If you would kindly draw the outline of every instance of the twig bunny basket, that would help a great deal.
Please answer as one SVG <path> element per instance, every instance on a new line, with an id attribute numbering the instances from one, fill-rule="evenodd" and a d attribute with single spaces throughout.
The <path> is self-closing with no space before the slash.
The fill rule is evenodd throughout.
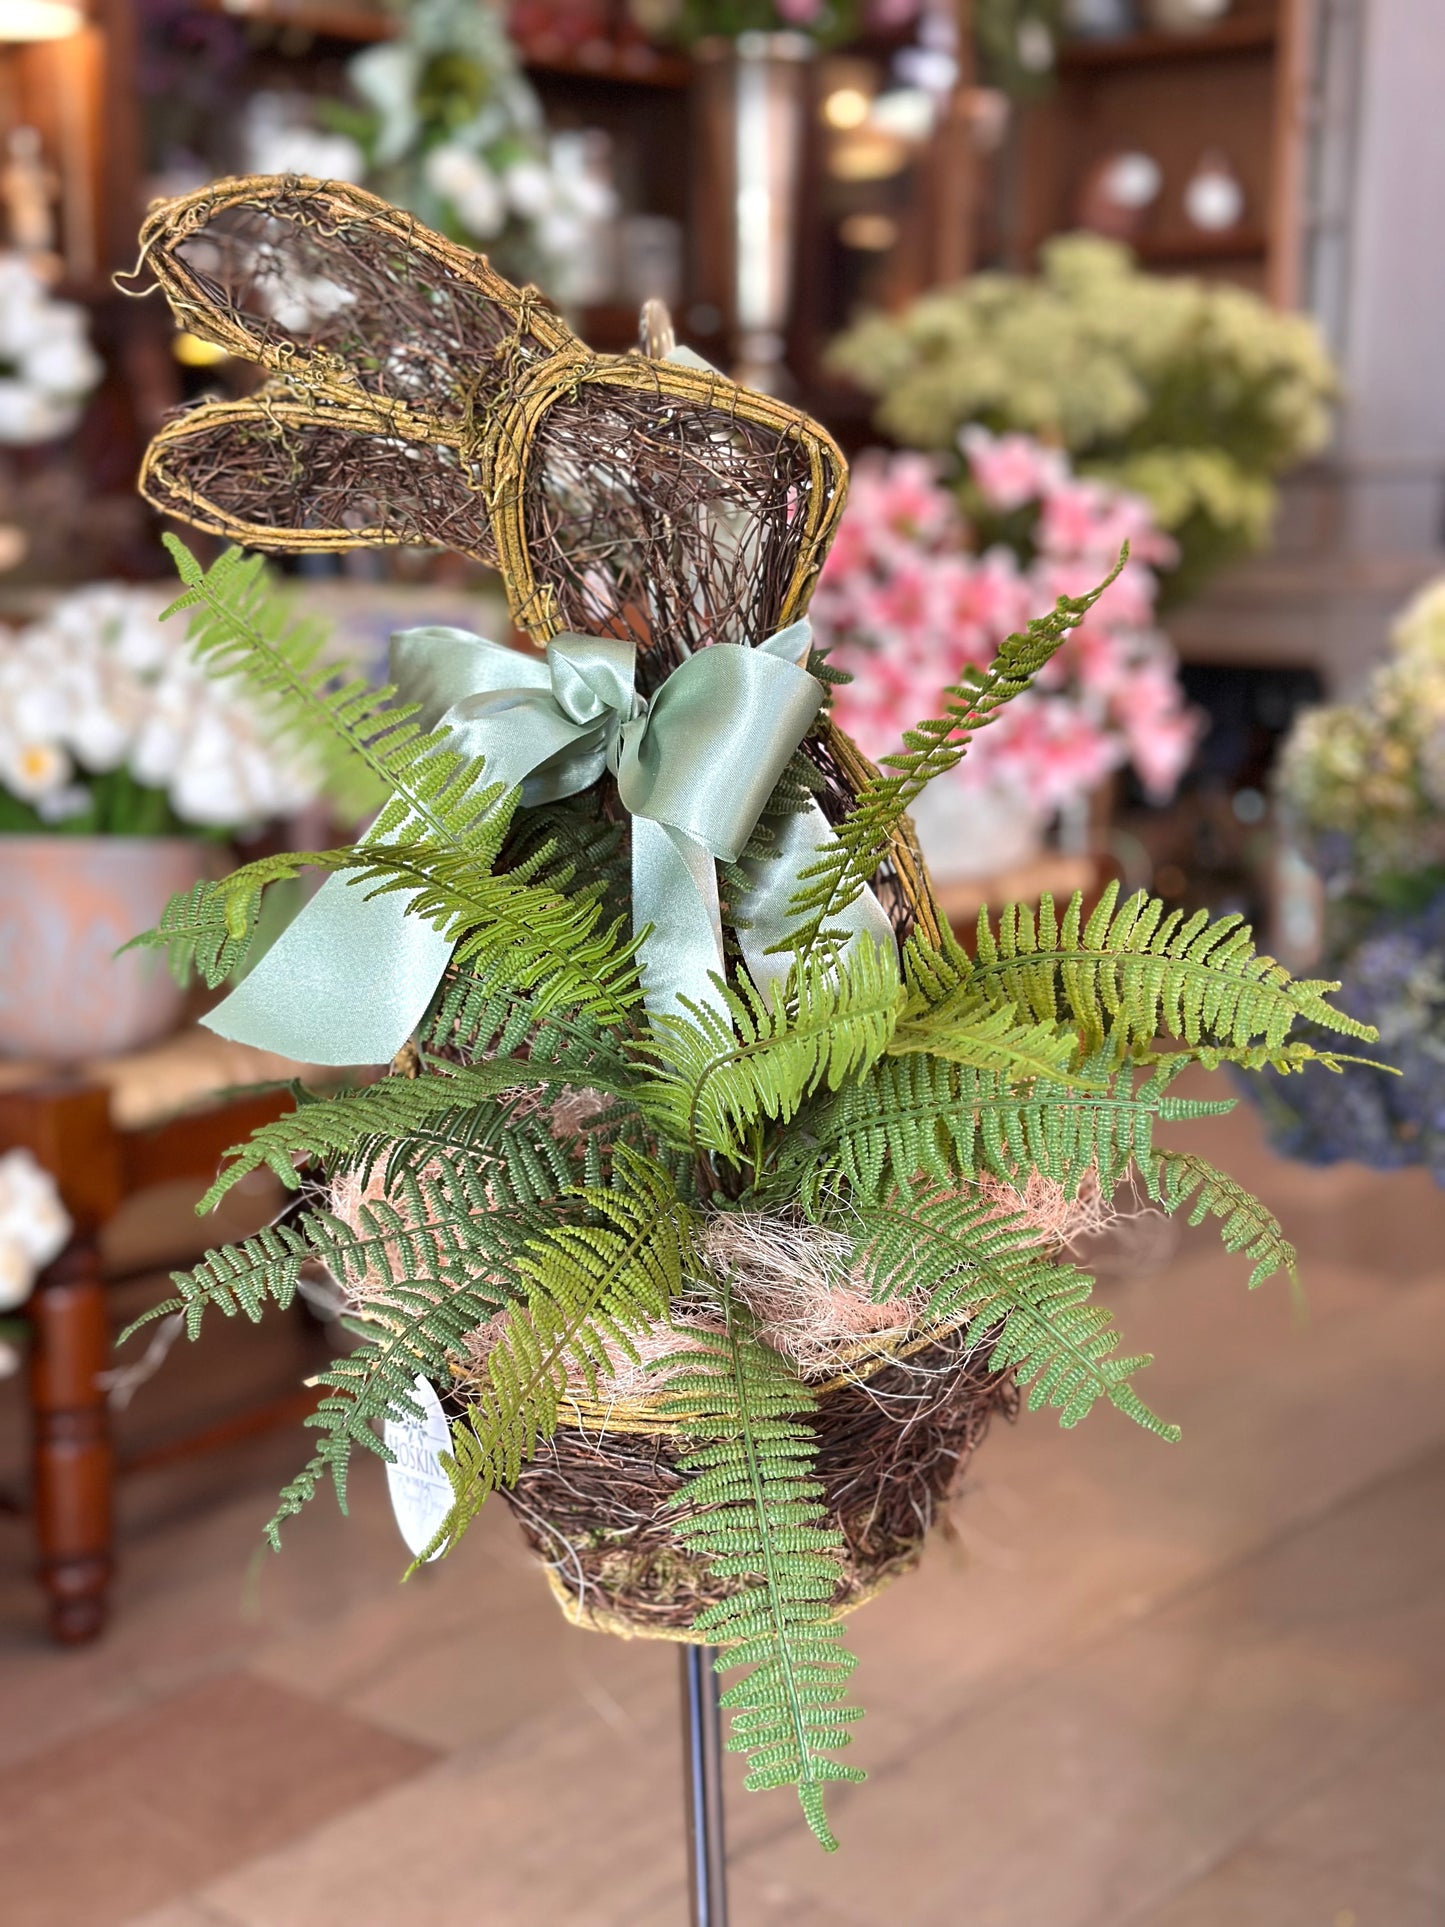
<path id="1" fill-rule="evenodd" d="M 595 357 L 530 293 L 361 191 L 307 180 L 233 181 L 152 211 L 141 255 L 183 324 L 266 371 L 258 394 L 181 413 L 155 440 L 141 484 L 157 508 L 259 550 L 429 542 L 497 563 L 533 656 L 448 628 L 397 635 L 387 690 L 339 678 L 251 560 L 232 549 L 207 571 L 175 543 L 197 649 L 273 701 L 277 726 L 374 781 L 380 812 L 359 844 L 263 860 L 176 899 L 149 940 L 230 993 L 207 1021 L 222 1032 L 327 1064 L 393 1064 L 382 1080 L 299 1108 L 237 1150 L 217 1189 L 267 1162 L 299 1195 L 275 1226 L 176 1278 L 190 1321 L 288 1303 L 306 1264 L 324 1264 L 352 1300 L 358 1346 L 322 1375 L 318 1452 L 283 1496 L 273 1533 L 329 1476 L 344 1504 L 349 1455 L 446 1400 L 449 1498 L 427 1553 L 451 1543 L 491 1492 L 505 1491 L 570 1615 L 592 1626 L 714 1643 L 743 1675 L 725 1696 L 756 1787 L 791 1784 L 824 1843 L 826 1782 L 861 1777 L 838 1757 L 852 1730 L 839 1616 L 909 1564 L 994 1410 L 1021 1387 L 1072 1425 L 1102 1396 L 1163 1436 L 1084 1274 L 1057 1258 L 1061 1241 L 1128 1180 L 1167 1208 L 1214 1214 L 1262 1280 L 1294 1257 L 1270 1215 L 1208 1164 L 1154 1147 L 1154 1121 L 1211 1109 L 1168 1091 L 1186 1062 L 1302 1065 L 1319 1054 L 1287 1038 L 1295 1019 L 1362 1034 L 1255 948 L 1235 918 L 1183 920 L 1154 902 L 1005 910 L 966 955 L 939 920 L 905 812 L 1045 663 L 1102 593 L 1062 601 L 956 689 L 878 773 L 827 720 L 829 670 L 811 647 L 805 608 L 844 503 L 843 458 L 815 423 L 687 358 Z M 267 889 L 309 867 L 327 875 L 316 896 L 240 981 Z"/>

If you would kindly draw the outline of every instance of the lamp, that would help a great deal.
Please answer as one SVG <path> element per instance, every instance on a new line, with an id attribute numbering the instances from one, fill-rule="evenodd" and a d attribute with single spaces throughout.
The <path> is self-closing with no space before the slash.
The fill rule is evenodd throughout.
<path id="1" fill-rule="evenodd" d="M 86 22 L 83 8 L 71 0 L 0 0 L 0 42 L 36 42 L 64 39 L 78 32 Z"/>

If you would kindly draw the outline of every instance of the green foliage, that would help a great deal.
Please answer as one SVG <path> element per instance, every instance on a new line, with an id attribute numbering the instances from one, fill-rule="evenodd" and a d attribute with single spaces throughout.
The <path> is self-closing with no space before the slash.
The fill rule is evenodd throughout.
<path id="1" fill-rule="evenodd" d="M 207 1309 L 258 1321 L 268 1301 L 283 1309 L 292 1302 L 303 1265 L 321 1265 L 363 1311 L 358 1348 L 316 1376 L 325 1393 L 307 1423 L 325 1434 L 316 1455 L 283 1492 L 267 1533 L 276 1545 L 281 1524 L 298 1511 L 328 1474 L 344 1511 L 349 1457 L 357 1445 L 385 1456 L 375 1429 L 379 1420 L 416 1413 L 411 1387 L 418 1372 L 446 1383 L 467 1338 L 525 1289 L 524 1253 L 528 1242 L 552 1227 L 562 1201 L 507 1213 L 493 1209 L 490 1159 L 474 1153 L 448 1162 L 433 1158 L 420 1176 L 404 1169 L 394 1174 L 387 1195 L 359 1203 L 354 1227 L 326 1210 L 304 1211 L 296 1221 L 277 1224 L 238 1245 L 210 1251 L 197 1267 L 173 1277 L 179 1294 L 147 1315 L 183 1309 L 190 1337 L 197 1336 Z"/>
<path id="2" fill-rule="evenodd" d="M 764 1117 L 787 1123 L 810 1094 L 824 1087 L 832 1090 L 867 1067 L 889 1043 L 903 1000 L 896 959 L 880 946 L 864 943 L 835 965 L 817 959 L 795 967 L 782 990 L 765 999 L 744 974 L 738 990 L 724 989 L 731 1024 L 713 1008 L 688 1004 L 688 1014 L 655 1018 L 652 1042 L 642 1047 L 658 1068 L 640 1095 L 647 1116 L 677 1146 L 738 1157 Z"/>
<path id="3" fill-rule="evenodd" d="M 464 1401 L 448 1462 L 454 1502 L 434 1547 L 451 1546 L 492 1491 L 511 1483 L 566 1415 L 569 1383 L 600 1396 L 604 1377 L 678 1317 L 680 1296 L 713 1277 L 697 1256 L 699 1218 L 744 1203 L 845 1232 L 878 1298 L 908 1298 L 921 1330 L 961 1328 L 1067 1427 L 1104 1399 L 1163 1438 L 1176 1436 L 1134 1389 L 1147 1357 L 1126 1355 L 1086 1273 L 1055 1261 L 1034 1227 L 978 1189 L 985 1176 L 1020 1187 L 1040 1172 L 1072 1197 L 1087 1176 L 1107 1194 L 1136 1177 L 1164 1209 L 1219 1219 L 1225 1245 L 1250 1257 L 1255 1285 L 1295 1260 L 1271 1214 L 1204 1161 L 1154 1146 L 1155 1126 L 1230 1108 L 1174 1094 L 1174 1078 L 1190 1063 L 1297 1070 L 1347 1061 L 1293 1031 L 1374 1034 L 1327 1004 L 1328 983 L 1294 982 L 1235 918 L 1189 917 L 1111 890 L 1086 920 L 1080 900 L 981 917 L 976 958 L 947 936 L 937 945 L 845 947 L 836 919 L 876 870 L 909 803 L 1046 663 L 1096 597 L 1067 598 L 957 688 L 862 794 L 795 897 L 789 973 L 764 994 L 741 969 L 720 1002 L 645 1022 L 628 912 L 628 861 L 601 792 L 525 811 L 383 693 L 332 678 L 309 632 L 280 617 L 256 566 L 231 553 L 206 572 L 179 552 L 202 649 L 223 672 L 243 671 L 312 749 L 327 740 L 389 798 L 376 834 L 358 847 L 266 859 L 175 897 L 149 941 L 214 986 L 243 964 L 268 893 L 308 868 L 352 875 L 366 893 L 398 892 L 454 945 L 451 967 L 425 1021 L 421 1073 L 319 1097 L 297 1087 L 297 1109 L 234 1149 L 203 1210 L 247 1172 L 265 1167 L 302 1194 L 277 1223 L 175 1278 L 192 1336 L 210 1311 L 252 1319 L 292 1301 L 305 1267 L 324 1267 L 355 1308 L 356 1349 L 319 1375 L 318 1450 L 281 1496 L 270 1537 L 329 1479 L 342 1506 L 356 1447 L 387 1456 L 378 1427 L 415 1412 L 418 1374 Z M 862 1776 L 836 1759 L 858 1714 L 841 1700 L 852 1666 L 833 1613 L 844 1544 L 817 1475 L 813 1395 L 790 1363 L 767 1347 L 723 1285 L 721 1334 L 696 1334 L 654 1373 L 668 1415 L 686 1440 L 676 1537 L 734 1590 L 691 1629 L 747 1673 L 724 1696 L 753 1787 L 792 1785 L 826 1847 L 825 1785 Z M 778 808 L 802 803 L 816 778 L 800 765 L 779 787 Z M 747 910 L 741 870 L 723 876 L 724 897 Z M 764 824 L 745 854 L 765 856 L 772 833 Z"/>
<path id="4" fill-rule="evenodd" d="M 862 1199 L 873 1199 L 921 1174 L 940 1186 L 970 1181 L 987 1172 L 1011 1181 L 1037 1169 L 1072 1192 L 1091 1169 L 1107 1191 L 1124 1177 L 1133 1161 L 1148 1170 L 1154 1122 L 1197 1118 L 1229 1111 L 1232 1100 L 1182 1099 L 1166 1089 L 1180 1066 L 1164 1064 L 1143 1079 L 1132 1066 L 1110 1071 L 1106 1055 L 1086 1063 L 1082 1083 L 1039 1079 L 1021 1090 L 1002 1074 L 925 1056 L 886 1059 L 837 1093 L 796 1136 L 780 1166 L 779 1189 L 797 1186 L 807 1200 L 843 1182 Z"/>
<path id="5" fill-rule="evenodd" d="M 883 759 L 886 771 L 863 786 L 853 810 L 835 826 L 835 841 L 801 872 L 802 885 L 789 906 L 798 920 L 783 947 L 805 958 L 816 948 L 837 949 L 837 934 L 831 921 L 859 896 L 887 854 L 893 832 L 929 782 L 953 769 L 961 760 L 973 735 L 993 721 L 1004 706 L 1025 690 L 1116 577 L 1129 553 L 1126 545 L 1115 568 L 1097 588 L 1080 597 L 1061 597 L 1050 614 L 1030 620 L 1024 633 L 1007 637 L 986 669 L 969 668 L 961 682 L 945 688 L 943 712 L 905 733 L 903 751 Z"/>
<path id="6" fill-rule="evenodd" d="M 228 548 L 207 570 L 175 537 L 164 538 L 185 586 L 166 614 L 192 609 L 191 641 L 197 656 L 213 674 L 238 677 L 258 696 L 274 704 L 278 730 L 321 759 L 331 783 L 353 782 L 363 808 L 385 800 L 370 834 L 376 841 L 405 840 L 475 853 L 490 865 L 500 825 L 492 819 L 504 795 L 500 785 L 485 786 L 482 764 L 451 749 L 445 731 L 423 729 L 416 721 L 418 705 L 397 702 L 393 686 L 376 687 L 319 659 L 325 632 L 306 619 L 293 620 L 288 605 L 274 594 L 261 557 Z"/>
<path id="7" fill-rule="evenodd" d="M 510 1306 L 486 1361 L 487 1384 L 473 1392 L 465 1425 L 455 1429 L 449 1471 L 456 1500 L 434 1543 L 450 1549 L 498 1485 L 514 1483 L 522 1465 L 556 1428 L 569 1372 L 579 1373 L 593 1390 L 616 1356 L 637 1361 L 633 1338 L 665 1321 L 671 1296 L 680 1289 L 691 1237 L 691 1217 L 663 1167 L 623 1148 L 617 1154 L 610 1187 L 588 1186 L 576 1192 L 591 1221 L 553 1227 L 530 1241 L 515 1262 L 526 1302 Z"/>
<path id="8" fill-rule="evenodd" d="M 1084 1050 L 1098 1050 L 1111 1040 L 1118 1052 L 1148 1046 L 1160 1030 L 1191 1045 L 1212 1044 L 1242 1048 L 1260 1039 L 1270 1051 L 1283 1050 L 1289 1028 L 1299 1019 L 1356 1038 L 1372 1041 L 1376 1033 L 1324 1001 L 1336 983 L 1294 980 L 1273 958 L 1256 953 L 1249 928 L 1233 913 L 1211 921 L 1204 909 L 1188 917 L 1139 892 L 1119 906 L 1117 884 L 1111 884 L 1085 923 L 1077 892 L 1059 922 L 1050 896 L 1043 896 L 1036 918 L 1025 906 L 1012 905 L 1001 914 L 996 932 L 985 910 L 979 913 L 977 956 L 971 966 L 953 946 L 954 967 L 971 991 L 992 1003 L 1031 1011 L 1040 1021 L 1076 1023 Z"/>
<path id="9" fill-rule="evenodd" d="M 1194 1199 L 1188 1222 L 1197 1226 L 1210 1216 L 1222 1220 L 1221 1239 L 1228 1252 L 1243 1251 L 1256 1262 L 1248 1283 L 1251 1290 L 1282 1272 L 1293 1282 L 1297 1280 L 1297 1252 L 1270 1211 L 1242 1186 L 1198 1156 L 1169 1151 L 1156 1153 L 1148 1170 L 1153 1191 L 1171 1215 Z"/>
<path id="10" fill-rule="evenodd" d="M 688 1480 L 671 1502 L 683 1512 L 676 1533 L 686 1548 L 705 1555 L 719 1577 L 742 1582 L 738 1590 L 700 1614 L 692 1631 L 724 1649 L 718 1670 L 749 1666 L 752 1670 L 721 1697 L 732 1718 L 729 1749 L 750 1755 L 749 1790 L 795 1786 L 809 1827 L 828 1851 L 837 1847 L 823 1808 L 828 1781 L 859 1781 L 864 1773 L 830 1757 L 849 1742 L 861 1709 L 841 1705 L 841 1690 L 857 1663 L 844 1647 L 831 1603 L 840 1577 L 841 1535 L 828 1513 L 815 1469 L 817 1440 L 810 1424 L 814 1397 L 782 1358 L 758 1341 L 728 1292 L 723 1292 L 725 1334 L 688 1334 L 693 1348 L 669 1359 L 666 1405 L 691 1447 L 679 1463 Z"/>
<path id="11" fill-rule="evenodd" d="M 334 1175 L 351 1168 L 368 1181 L 378 1160 L 386 1156 L 394 1169 L 398 1145 L 407 1146 L 409 1160 L 424 1159 L 438 1149 L 481 1148 L 478 1133 L 494 1123 L 495 1099 L 522 1086 L 555 1087 L 562 1082 L 547 1065 L 506 1057 L 463 1069 L 437 1065 L 433 1074 L 419 1077 L 390 1076 L 374 1084 L 317 1099 L 305 1093 L 298 1109 L 256 1130 L 245 1143 L 229 1147 L 224 1155 L 230 1162 L 196 1207 L 198 1215 L 208 1215 L 235 1183 L 260 1167 L 270 1168 L 289 1189 L 300 1188 L 302 1166 L 321 1163 Z"/>
<path id="12" fill-rule="evenodd" d="M 1132 1384 L 1133 1374 L 1152 1361 L 1147 1355 L 1116 1357 L 1111 1313 L 1091 1302 L 1092 1279 L 1070 1266 L 1052 1263 L 1042 1256 L 1035 1235 L 981 1200 L 923 1185 L 892 1192 L 857 1211 L 858 1250 L 872 1271 L 877 1296 L 901 1296 L 919 1289 L 931 1292 L 931 1316 L 945 1321 L 964 1316 L 981 1337 L 1002 1322 L 989 1359 L 993 1369 L 1013 1368 L 1020 1384 L 1028 1387 L 1028 1408 L 1054 1407 L 1064 1427 L 1076 1425 L 1102 1397 L 1159 1437 L 1177 1439 L 1179 1429 L 1160 1420 L 1139 1397 Z"/>

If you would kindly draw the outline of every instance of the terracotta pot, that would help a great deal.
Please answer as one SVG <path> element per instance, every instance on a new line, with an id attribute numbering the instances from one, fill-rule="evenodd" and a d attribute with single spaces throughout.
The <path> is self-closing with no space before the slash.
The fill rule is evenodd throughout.
<path id="1" fill-rule="evenodd" d="M 115 949 L 157 921 L 171 895 L 194 884 L 211 867 L 212 846 L 186 838 L 0 836 L 0 1056 L 68 1063 L 133 1049 L 163 1036 L 178 1024 L 185 994 L 172 980 L 162 951 L 133 952 L 116 959 Z"/>

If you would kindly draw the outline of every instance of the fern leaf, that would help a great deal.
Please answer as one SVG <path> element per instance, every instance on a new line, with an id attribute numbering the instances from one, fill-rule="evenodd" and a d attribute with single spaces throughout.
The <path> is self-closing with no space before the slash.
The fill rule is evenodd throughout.
<path id="1" fill-rule="evenodd" d="M 1301 1020 L 1369 1042 L 1376 1032 L 1324 1001 L 1336 983 L 1294 980 L 1274 959 L 1256 952 L 1248 927 L 1234 914 L 1213 920 L 1202 909 L 1188 918 L 1140 892 L 1118 906 L 1118 885 L 1111 883 L 1086 923 L 1077 892 L 1059 922 L 1051 897 L 1042 897 L 1036 914 L 1016 904 L 1002 912 L 996 932 L 986 910 L 979 914 L 977 956 L 965 973 L 969 989 L 996 1006 L 1010 1004 L 1044 1022 L 1074 1021 L 1087 1052 L 1111 1042 L 1120 1055 L 1133 1046 L 1148 1046 L 1161 1030 L 1194 1046 L 1216 1044 L 1237 1049 L 1261 1040 L 1271 1051 L 1283 1047 L 1289 1027 Z"/>
<path id="2" fill-rule="evenodd" d="M 992 1369 L 1012 1368 L 1027 1391 L 1029 1408 L 1053 1407 L 1065 1428 L 1078 1424 L 1101 1397 L 1159 1437 L 1175 1441 L 1179 1429 L 1164 1422 L 1141 1400 L 1131 1381 L 1135 1373 L 1152 1361 L 1147 1355 L 1118 1358 L 1111 1313 L 1091 1302 L 1093 1279 L 1071 1266 L 1051 1262 L 1040 1254 L 1036 1233 L 978 1199 L 923 1187 L 897 1191 L 857 1210 L 857 1252 L 873 1273 L 876 1295 L 892 1296 L 927 1288 L 932 1318 L 951 1319 L 966 1311 L 970 1328 L 982 1334 L 1001 1326 L 989 1356 Z"/>
<path id="3" fill-rule="evenodd" d="M 448 1470 L 456 1500 L 433 1545 L 449 1550 L 495 1488 L 514 1482 L 523 1463 L 556 1428 L 569 1370 L 579 1371 L 595 1392 L 597 1377 L 611 1368 L 614 1351 L 636 1362 L 633 1337 L 665 1320 L 670 1297 L 680 1289 L 692 1220 L 664 1169 L 622 1146 L 617 1153 L 612 1186 L 580 1188 L 576 1194 L 589 1212 L 591 1223 L 556 1227 L 530 1241 L 516 1260 L 526 1302 L 512 1306 L 487 1359 L 487 1385 L 475 1394 L 464 1425 L 455 1428 Z"/>
<path id="4" fill-rule="evenodd" d="M 314 751 L 327 744 L 335 767 L 358 770 L 386 801 L 372 832 L 382 842 L 408 831 L 412 838 L 445 847 L 475 848 L 496 829 L 487 816 L 500 806 L 501 786 L 485 787 L 483 765 L 450 749 L 445 731 L 424 731 L 417 723 L 418 706 L 397 702 L 394 687 L 373 687 L 361 676 L 338 676 L 335 666 L 317 660 L 319 645 L 309 627 L 291 622 L 288 605 L 270 588 L 262 558 L 229 548 L 207 569 L 171 534 L 163 538 L 185 586 L 165 614 L 192 609 L 191 645 L 200 660 L 216 674 L 241 677 L 258 696 L 273 706 L 281 733 L 304 740 Z"/>
<path id="5" fill-rule="evenodd" d="M 666 1015 L 654 1020 L 653 1041 L 642 1049 L 658 1066 L 638 1100 L 662 1134 L 679 1146 L 736 1157 L 761 1118 L 789 1121 L 809 1095 L 820 1088 L 834 1089 L 864 1071 L 888 1045 L 904 999 L 895 958 L 886 946 L 863 943 L 834 962 L 824 958 L 799 966 L 766 1001 L 744 975 L 739 992 L 723 987 L 731 1023 L 714 1009 L 688 1004 L 688 1016 Z"/>
<path id="6" fill-rule="evenodd" d="M 1119 1182 L 1133 1162 L 1148 1170 L 1154 1122 L 1192 1119 L 1229 1112 L 1233 1100 L 1180 1099 L 1167 1091 L 1177 1066 L 1167 1062 L 1143 1078 L 1129 1065 L 1109 1074 L 1108 1050 L 1083 1064 L 1077 1081 L 1067 1084 L 1040 1078 L 1021 1091 L 1008 1076 L 926 1055 L 886 1058 L 811 1113 L 778 1164 L 777 1183 L 813 1198 L 840 1179 L 865 1200 L 924 1175 L 940 1187 L 974 1179 L 986 1171 L 1006 1179 L 1036 1168 L 1072 1192 L 1087 1171 L 1094 1170 L 1106 1192 Z"/>
<path id="7" fill-rule="evenodd" d="M 299 1166 L 319 1162 L 333 1173 L 345 1164 L 359 1162 L 366 1179 L 379 1156 L 398 1145 L 424 1144 L 428 1155 L 440 1140 L 454 1147 L 465 1143 L 478 1156 L 486 1149 L 485 1129 L 495 1130 L 505 1114 L 494 1104 L 499 1095 L 525 1085 L 546 1085 L 558 1081 L 551 1067 L 518 1059 L 500 1059 L 463 1069 L 436 1067 L 432 1074 L 415 1078 L 393 1076 L 364 1087 L 301 1103 L 298 1109 L 257 1129 L 246 1142 L 229 1147 L 224 1155 L 230 1162 L 196 1207 L 198 1215 L 208 1215 L 235 1183 L 257 1169 L 270 1168 L 289 1189 L 300 1188 Z"/>
<path id="8" fill-rule="evenodd" d="M 1298 1255 L 1272 1212 L 1242 1186 L 1198 1156 L 1168 1151 L 1156 1154 L 1149 1169 L 1152 1191 L 1171 1215 L 1195 1199 L 1188 1223 L 1198 1226 L 1209 1216 L 1222 1220 L 1220 1239 L 1230 1253 L 1242 1251 L 1255 1261 L 1248 1288 L 1254 1289 L 1282 1271 L 1295 1284 L 1298 1279 Z"/>
<path id="9" fill-rule="evenodd" d="M 1025 632 L 1007 637 L 986 670 L 969 669 L 959 683 L 945 689 L 942 714 L 905 733 L 903 752 L 883 758 L 886 771 L 864 787 L 853 810 L 835 826 L 835 841 L 803 872 L 790 908 L 797 921 L 781 948 L 805 958 L 832 939 L 832 919 L 857 898 L 885 857 L 895 828 L 930 781 L 954 768 L 966 752 L 970 739 L 1031 683 L 1120 572 L 1129 553 L 1126 545 L 1115 568 L 1098 588 L 1079 598 L 1060 597 L 1053 612 L 1029 622 Z"/>
<path id="10" fill-rule="evenodd" d="M 831 1757 L 848 1743 L 861 1709 L 841 1704 L 841 1690 L 857 1663 L 843 1645 L 832 1602 L 840 1575 L 841 1537 L 825 1508 L 823 1491 L 814 1471 L 818 1443 L 811 1425 L 814 1398 L 781 1357 L 759 1342 L 726 1292 L 724 1335 L 696 1335 L 693 1349 L 664 1362 L 669 1375 L 666 1403 L 683 1435 L 694 1443 L 679 1463 L 688 1480 L 670 1503 L 684 1513 L 676 1532 L 683 1545 L 705 1556 L 714 1574 L 743 1582 L 735 1593 L 700 1613 L 692 1629 L 701 1639 L 724 1648 L 717 1668 L 751 1667 L 743 1680 L 724 1691 L 721 1704 L 731 1713 L 729 1749 L 750 1755 L 749 1790 L 795 1786 L 808 1824 L 827 1851 L 836 1848 L 823 1805 L 827 1782 L 862 1780 L 863 1773 Z"/>

